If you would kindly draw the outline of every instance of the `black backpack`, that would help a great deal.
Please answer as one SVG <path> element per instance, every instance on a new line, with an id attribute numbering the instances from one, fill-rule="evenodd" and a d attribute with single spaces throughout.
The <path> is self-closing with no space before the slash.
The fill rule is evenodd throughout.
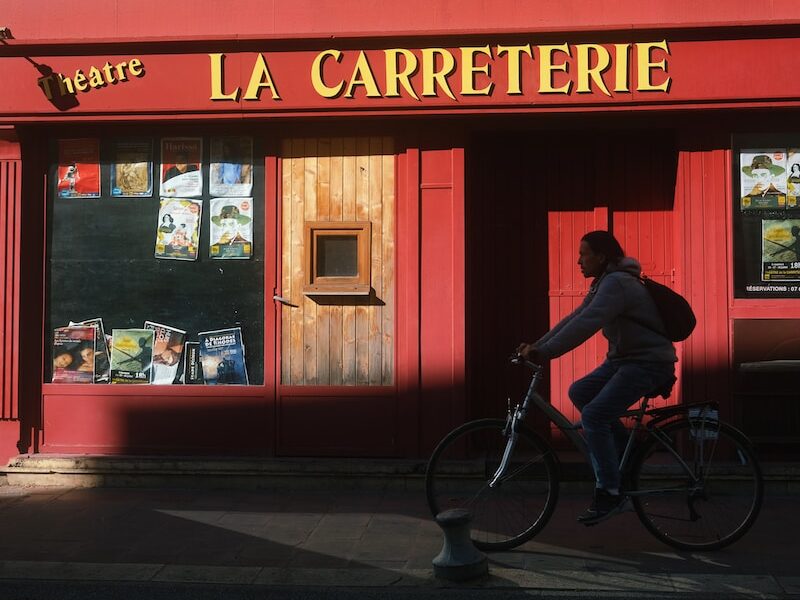
<path id="1" fill-rule="evenodd" d="M 645 277 L 641 277 L 640 279 L 653 300 L 664 324 L 666 335 L 671 341 L 682 341 L 689 337 L 696 325 L 696 318 L 690 305 L 685 298 L 667 286 Z M 652 330 L 656 330 L 635 319 L 630 319 Z M 658 330 L 657 333 L 664 334 Z"/>

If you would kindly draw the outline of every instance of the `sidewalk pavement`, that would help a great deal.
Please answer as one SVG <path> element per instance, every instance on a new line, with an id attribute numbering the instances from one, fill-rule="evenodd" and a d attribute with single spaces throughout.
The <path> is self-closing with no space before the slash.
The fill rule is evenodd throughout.
<path id="1" fill-rule="evenodd" d="M 489 554 L 490 577 L 468 583 L 457 584 L 434 579 L 431 561 L 441 548 L 443 534 L 427 513 L 423 491 L 393 491 L 205 490 L 118 488 L 31 488 L 4 486 L 0 488 L 0 590 L 21 580 L 91 582 L 194 583 L 251 586 L 324 586 L 328 588 L 388 588 L 423 591 L 445 588 L 525 589 L 577 595 L 617 593 L 640 597 L 701 596 L 764 598 L 800 597 L 797 496 L 767 496 L 758 522 L 744 538 L 724 551 L 692 554 L 674 551 L 653 538 L 630 511 L 589 529 L 574 521 L 588 500 L 583 494 L 563 493 L 552 521 L 536 539 L 515 550 Z"/>

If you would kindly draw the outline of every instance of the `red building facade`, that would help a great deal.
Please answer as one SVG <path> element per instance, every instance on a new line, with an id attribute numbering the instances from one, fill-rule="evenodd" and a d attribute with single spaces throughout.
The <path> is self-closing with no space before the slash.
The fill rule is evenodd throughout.
<path id="1" fill-rule="evenodd" d="M 714 397 L 731 419 L 769 446 L 791 440 L 799 418 L 786 382 L 800 353 L 800 176 L 793 182 L 792 165 L 800 162 L 800 85 L 792 75 L 800 45 L 800 8 L 788 2 L 763 7 L 741 2 L 698 10 L 696 3 L 591 3 L 552 4 L 415 2 L 366 10 L 359 2 L 275 2 L 230 2 L 222 18 L 213 2 L 196 2 L 189 15 L 159 17 L 157 3 L 12 3 L 0 18 L 7 29 L 0 50 L 0 244 L 3 275 L 0 452 L 4 460 L 20 453 L 424 457 L 445 431 L 465 419 L 505 410 L 505 356 L 523 339 L 533 339 L 576 307 L 587 287 L 575 265 L 578 241 L 585 231 L 609 228 L 651 276 L 687 295 L 698 316 L 698 329 L 680 348 L 679 402 Z M 180 328 L 191 342 L 207 331 L 240 329 L 246 352 L 247 384 L 188 385 L 182 367 L 171 385 L 56 380 L 54 329 L 99 316 L 107 331 L 140 330 L 147 320 Z M 605 346 L 598 338 L 551 364 L 550 400 L 570 412 L 565 388 L 599 361 Z M 196 240 L 189 250 L 160 250 L 159 226 L 182 226 L 164 211 L 176 197 L 197 210 Z M 248 175 L 231 187 L 213 178 L 223 170 L 225 145 L 234 143 Z M 196 163 L 195 189 L 164 186 L 170 165 Z M 226 250 L 216 228 L 233 214 L 245 243 Z M 146 178 L 126 194 L 121 165 L 135 163 Z M 774 191 L 750 189 L 765 166 Z M 755 362 L 771 371 L 744 372 L 739 365 Z M 180 160 L 180 147 L 198 156 Z M 69 179 L 74 165 L 84 182 Z"/>

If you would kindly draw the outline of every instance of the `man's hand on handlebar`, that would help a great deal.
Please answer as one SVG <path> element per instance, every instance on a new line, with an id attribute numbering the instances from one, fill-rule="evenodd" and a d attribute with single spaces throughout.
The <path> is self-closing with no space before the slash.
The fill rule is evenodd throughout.
<path id="1" fill-rule="evenodd" d="M 539 364 L 543 363 L 543 358 L 533 344 L 521 343 L 517 349 L 517 353 L 527 360 L 534 363 Z"/>

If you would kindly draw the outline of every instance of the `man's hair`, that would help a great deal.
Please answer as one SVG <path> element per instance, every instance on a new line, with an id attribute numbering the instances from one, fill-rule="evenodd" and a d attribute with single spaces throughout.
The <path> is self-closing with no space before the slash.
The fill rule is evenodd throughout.
<path id="1" fill-rule="evenodd" d="M 584 235 L 581 240 L 586 242 L 594 253 L 604 255 L 609 263 L 615 264 L 625 256 L 624 250 L 614 236 L 608 231 L 599 230 L 590 232 Z"/>

